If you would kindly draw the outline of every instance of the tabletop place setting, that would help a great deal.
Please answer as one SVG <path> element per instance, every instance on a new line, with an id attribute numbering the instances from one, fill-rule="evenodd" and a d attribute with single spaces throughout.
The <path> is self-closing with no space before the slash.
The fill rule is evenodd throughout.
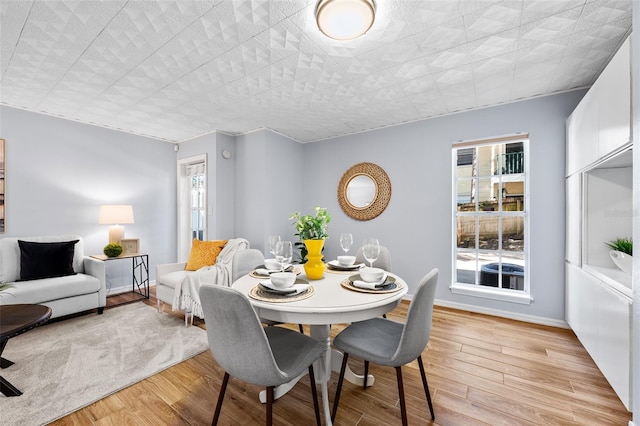
<path id="1" fill-rule="evenodd" d="M 291 262 L 293 258 L 293 249 L 291 241 L 281 241 L 279 236 L 269 236 L 269 246 L 270 252 L 276 257 L 273 259 L 265 259 L 265 264 L 256 268 L 250 275 L 261 280 L 251 291 L 248 295 L 258 300 L 277 302 L 300 300 L 309 297 L 313 294 L 313 288 L 307 280 L 297 277 L 300 272 L 299 268 L 294 268 Z"/>
<path id="2" fill-rule="evenodd" d="M 344 252 L 344 255 L 340 255 L 334 260 L 327 262 L 327 270 L 335 272 L 348 273 L 356 271 L 365 266 L 364 263 L 360 263 L 356 264 L 356 256 L 347 255 L 353 243 L 353 238 L 351 233 L 342 233 L 340 236 L 340 243 L 341 247 Z"/>
<path id="3" fill-rule="evenodd" d="M 273 258 L 264 259 L 264 264 L 257 267 L 248 274 L 253 278 L 261 280 L 247 293 L 251 298 L 262 301 L 271 302 L 291 302 L 305 299 L 312 296 L 315 290 L 308 280 L 298 277 L 301 273 L 301 269 L 291 264 L 293 257 L 293 245 L 291 241 L 282 241 L 280 237 L 272 235 L 268 239 L 268 248 Z M 367 263 L 356 263 L 356 256 L 348 254 L 353 244 L 353 237 L 351 233 L 341 233 L 340 238 L 340 245 L 344 254 L 336 256 L 336 259 L 326 263 L 328 272 L 347 274 L 350 276 L 340 282 L 341 287 L 351 291 L 365 293 L 393 293 L 403 289 L 404 285 L 388 272 L 380 268 L 372 267 L 380 254 L 380 246 L 378 240 L 374 238 L 365 239 L 362 246 L 362 253 Z"/>

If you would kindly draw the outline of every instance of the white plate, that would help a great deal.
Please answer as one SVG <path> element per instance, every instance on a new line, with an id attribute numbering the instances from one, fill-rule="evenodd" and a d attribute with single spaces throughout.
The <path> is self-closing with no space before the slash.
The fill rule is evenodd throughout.
<path id="1" fill-rule="evenodd" d="M 343 270 L 357 270 L 361 268 L 364 264 L 363 263 L 351 265 L 349 266 L 342 265 L 336 260 L 332 260 L 327 263 L 333 267 Z"/>
<path id="2" fill-rule="evenodd" d="M 299 279 L 297 279 L 295 284 L 288 288 L 283 289 L 276 287 L 272 284 L 270 280 L 260 281 L 260 285 L 264 287 L 266 291 L 273 293 L 284 295 L 294 295 L 299 294 L 305 291 L 310 287 L 307 281 Z"/>

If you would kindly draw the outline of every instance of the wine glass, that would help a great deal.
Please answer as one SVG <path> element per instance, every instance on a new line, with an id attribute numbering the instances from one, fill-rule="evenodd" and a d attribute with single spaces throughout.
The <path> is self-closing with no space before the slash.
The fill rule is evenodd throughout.
<path id="1" fill-rule="evenodd" d="M 342 233 L 340 236 L 340 244 L 342 249 L 345 253 L 345 255 L 347 254 L 351 247 L 353 243 L 353 238 L 351 233 Z"/>
<path id="2" fill-rule="evenodd" d="M 268 245 L 269 251 L 274 258 L 275 258 L 276 248 L 277 243 L 281 240 L 280 236 L 274 235 L 270 235 L 268 238 Z"/>
<path id="3" fill-rule="evenodd" d="M 369 238 L 364 240 L 363 249 L 363 255 L 368 262 L 370 263 L 370 267 L 373 267 L 373 264 L 377 259 L 380 253 L 380 248 L 378 240 L 374 238 Z"/>
<path id="4" fill-rule="evenodd" d="M 275 256 L 276 260 L 280 263 L 281 270 L 283 273 L 285 269 L 292 260 L 293 256 L 292 244 L 291 241 L 278 241 L 276 245 Z"/>

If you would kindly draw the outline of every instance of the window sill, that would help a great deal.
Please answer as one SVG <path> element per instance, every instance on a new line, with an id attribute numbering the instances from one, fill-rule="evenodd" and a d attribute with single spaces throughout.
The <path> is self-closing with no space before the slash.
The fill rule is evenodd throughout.
<path id="1" fill-rule="evenodd" d="M 476 297 L 480 297 L 489 299 L 521 304 L 530 305 L 533 299 L 530 295 L 523 292 L 524 291 L 504 290 L 500 290 L 496 288 L 460 283 L 453 283 L 450 287 L 451 292 L 455 294 L 459 294 Z"/>

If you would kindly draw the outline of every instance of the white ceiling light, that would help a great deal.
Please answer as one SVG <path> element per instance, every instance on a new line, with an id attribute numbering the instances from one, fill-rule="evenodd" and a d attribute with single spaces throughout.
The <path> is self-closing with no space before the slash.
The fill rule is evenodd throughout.
<path id="1" fill-rule="evenodd" d="M 374 0 L 319 0 L 316 9 L 316 20 L 318 27 L 323 34 L 333 39 L 340 40 L 350 40 L 358 37 L 366 33 L 371 27 L 375 18 L 375 4 Z"/>

